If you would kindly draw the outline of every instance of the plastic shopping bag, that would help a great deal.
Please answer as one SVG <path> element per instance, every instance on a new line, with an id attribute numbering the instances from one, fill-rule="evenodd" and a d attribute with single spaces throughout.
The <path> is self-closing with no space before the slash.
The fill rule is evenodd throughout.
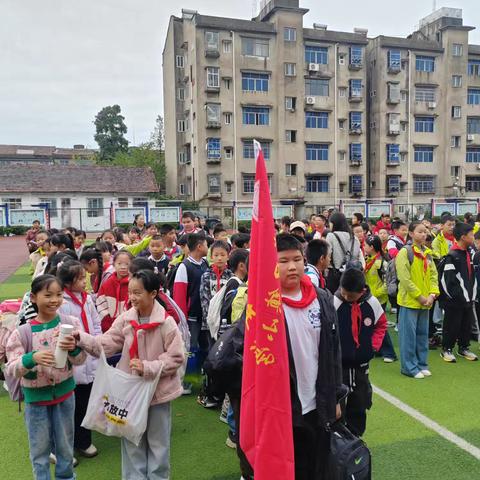
<path id="1" fill-rule="evenodd" d="M 138 446 L 147 426 L 148 410 L 159 380 L 160 374 L 153 380 L 146 380 L 140 376 L 128 374 L 107 364 L 103 350 L 98 365 L 85 417 L 82 423 L 82 427 L 99 432 L 105 435 L 125 438 Z"/>

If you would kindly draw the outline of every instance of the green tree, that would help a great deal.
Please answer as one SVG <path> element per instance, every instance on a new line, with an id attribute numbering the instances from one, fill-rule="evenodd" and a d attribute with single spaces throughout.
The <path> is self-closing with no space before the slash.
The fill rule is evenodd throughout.
<path id="1" fill-rule="evenodd" d="M 151 141 L 155 146 L 158 151 L 164 151 L 164 121 L 162 116 L 158 115 L 156 119 L 154 130 L 151 135 Z"/>
<path id="2" fill-rule="evenodd" d="M 125 118 L 121 114 L 121 109 L 119 105 L 105 106 L 96 116 L 94 122 L 96 129 L 95 140 L 99 146 L 99 152 L 96 159 L 101 163 L 108 162 L 112 162 L 118 152 L 128 152 L 128 141 L 124 136 L 127 132 L 127 128 L 124 122 Z"/>

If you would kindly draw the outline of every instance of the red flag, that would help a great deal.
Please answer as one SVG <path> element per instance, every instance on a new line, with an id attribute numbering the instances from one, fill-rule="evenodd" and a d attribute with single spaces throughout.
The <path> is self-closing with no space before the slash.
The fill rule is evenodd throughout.
<path id="1" fill-rule="evenodd" d="M 259 142 L 254 141 L 256 164 L 249 265 L 249 278 L 244 349 L 242 390 L 240 424 L 240 444 L 254 470 L 255 480 L 294 480 L 294 457 L 288 352 L 287 347 L 285 322 L 282 310 L 273 214 L 268 179 L 264 157 Z"/>

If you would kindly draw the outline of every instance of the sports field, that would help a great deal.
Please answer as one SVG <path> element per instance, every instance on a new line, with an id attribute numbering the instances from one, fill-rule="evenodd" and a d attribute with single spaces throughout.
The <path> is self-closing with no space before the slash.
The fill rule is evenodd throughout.
<path id="1" fill-rule="evenodd" d="M 445 364 L 436 350 L 430 352 L 430 365 L 433 377 L 415 381 L 399 374 L 399 363 L 385 364 L 378 358 L 371 363 L 371 379 L 373 384 L 437 423 L 437 431 L 433 431 L 418 420 L 377 395 L 369 415 L 365 439 L 372 451 L 374 480 L 432 480 L 442 478 L 453 480 L 472 480 L 480 478 L 480 362 L 471 363 L 461 359 L 455 364 Z M 194 395 L 177 399 L 173 405 L 172 459 L 172 480 L 236 480 L 240 479 L 235 452 L 225 446 L 227 426 L 218 420 L 219 412 L 206 410 L 198 406 Z M 22 480 L 32 478 L 28 452 L 28 444 L 22 416 L 3 390 L 0 394 L 0 478 L 7 480 Z M 101 453 L 94 459 L 81 459 L 76 471 L 79 479 L 111 480 L 120 479 L 119 439 L 94 435 L 94 442 Z M 0 287 L 0 299 L 20 297 L 29 287 L 28 267 L 22 267 Z M 471 349 L 478 353 L 478 344 L 473 344 Z M 463 449 L 457 446 L 454 441 L 462 443 Z M 396 334 L 389 330 L 396 342 Z M 198 388 L 198 379 L 193 378 L 194 382 Z"/>

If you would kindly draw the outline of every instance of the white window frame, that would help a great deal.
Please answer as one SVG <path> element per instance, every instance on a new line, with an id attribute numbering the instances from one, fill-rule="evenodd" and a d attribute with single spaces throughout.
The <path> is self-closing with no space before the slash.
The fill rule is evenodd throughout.
<path id="1" fill-rule="evenodd" d="M 220 71 L 219 67 L 206 67 L 207 84 L 207 88 L 220 88 Z"/>
<path id="2" fill-rule="evenodd" d="M 223 49 L 223 53 L 231 53 L 232 51 L 232 41 L 230 40 L 223 40 L 222 43 Z"/>
<path id="3" fill-rule="evenodd" d="M 285 163 L 285 176 L 290 177 L 292 177 L 297 176 L 298 172 L 298 165 L 296 164 L 287 163 L 286 165 Z M 294 171 L 294 173 L 291 172 Z"/>
<path id="4" fill-rule="evenodd" d="M 103 216 L 103 197 L 97 197 L 93 198 L 87 198 L 87 217 L 90 218 L 97 218 L 101 216 Z"/>
<path id="5" fill-rule="evenodd" d="M 462 86 L 462 75 L 452 75 L 452 87 L 457 88 L 463 87 Z"/>
<path id="6" fill-rule="evenodd" d="M 292 27 L 284 27 L 284 41 L 287 42 L 296 42 L 296 28 Z"/>
<path id="7" fill-rule="evenodd" d="M 39 199 L 39 203 L 49 204 L 48 205 L 50 218 L 56 218 L 58 217 L 57 198 L 51 198 L 53 197 L 47 198 L 42 198 L 44 197 L 40 198 Z"/>
<path id="8" fill-rule="evenodd" d="M 451 148 L 460 148 L 461 144 L 461 136 L 457 135 L 453 135 L 452 137 L 451 135 Z"/>
<path id="9" fill-rule="evenodd" d="M 244 37 L 242 39 L 242 55 L 263 58 L 269 58 L 269 47 L 270 47 L 268 38 Z M 253 42 L 253 48 L 251 53 L 245 53 L 246 49 L 245 46 L 247 42 Z"/>
<path id="10" fill-rule="evenodd" d="M 178 133 L 182 133 L 186 132 L 188 128 L 187 127 L 188 123 L 187 119 L 180 119 L 182 120 L 177 120 L 177 131 Z"/>
<path id="11" fill-rule="evenodd" d="M 177 99 L 181 101 L 184 101 L 185 99 L 185 88 L 179 87 L 177 90 Z"/>
<path id="12" fill-rule="evenodd" d="M 233 148 L 231 147 L 225 147 L 225 152 L 224 156 L 225 160 L 231 160 L 233 157 Z"/>
<path id="13" fill-rule="evenodd" d="M 232 189 L 233 183 L 234 182 L 225 182 L 225 193 L 228 194 L 232 194 L 233 192 L 233 187 Z"/>
<path id="14" fill-rule="evenodd" d="M 285 62 L 284 65 L 284 72 L 285 76 L 291 77 L 295 77 L 296 75 L 296 63 Z"/>
<path id="15" fill-rule="evenodd" d="M 208 174 L 207 177 L 207 185 L 208 193 L 211 194 L 220 194 L 221 192 L 221 174 L 215 174 Z M 214 178 L 218 179 L 216 181 L 217 185 L 212 185 L 214 184 L 210 181 L 214 179 Z M 214 187 L 214 191 L 211 190 L 211 187 Z M 218 188 L 218 191 L 215 190 Z"/>
<path id="16" fill-rule="evenodd" d="M 295 97 L 290 96 L 286 96 L 285 99 L 285 109 L 290 111 L 294 111 L 295 109 L 293 105 Z"/>
<path id="17" fill-rule="evenodd" d="M 230 125 L 232 122 L 232 114 L 231 112 L 228 112 L 224 113 L 224 121 L 225 125 Z"/>
<path id="18" fill-rule="evenodd" d="M 452 106 L 452 118 L 457 119 L 461 118 L 462 117 L 461 106 Z"/>
<path id="19" fill-rule="evenodd" d="M 220 36 L 218 31 L 205 31 L 205 46 L 207 50 L 219 50 L 219 38 Z M 214 39 L 214 41 L 211 40 Z"/>
<path id="20" fill-rule="evenodd" d="M 452 56 L 458 56 L 456 57 L 463 56 L 463 44 L 452 43 Z"/>
<path id="21" fill-rule="evenodd" d="M 296 134 L 297 132 L 298 131 L 289 129 L 290 130 L 285 130 L 285 139 L 286 143 L 296 143 Z M 292 141 L 292 137 L 295 137 L 294 141 L 293 139 Z"/>
<path id="22" fill-rule="evenodd" d="M 129 205 L 129 201 L 128 197 L 118 197 L 117 200 L 117 204 L 119 208 L 127 208 Z"/>
<path id="23" fill-rule="evenodd" d="M 338 94 L 339 98 L 346 98 L 347 96 L 347 91 L 348 91 L 347 87 L 338 87 Z"/>
<path id="24" fill-rule="evenodd" d="M 183 55 L 176 55 L 176 68 L 184 68 L 185 63 L 185 59 Z"/>
<path id="25" fill-rule="evenodd" d="M 220 123 L 221 119 L 221 105 L 218 103 L 208 103 L 205 105 L 206 115 L 206 121 L 209 122 L 216 123 Z"/>

